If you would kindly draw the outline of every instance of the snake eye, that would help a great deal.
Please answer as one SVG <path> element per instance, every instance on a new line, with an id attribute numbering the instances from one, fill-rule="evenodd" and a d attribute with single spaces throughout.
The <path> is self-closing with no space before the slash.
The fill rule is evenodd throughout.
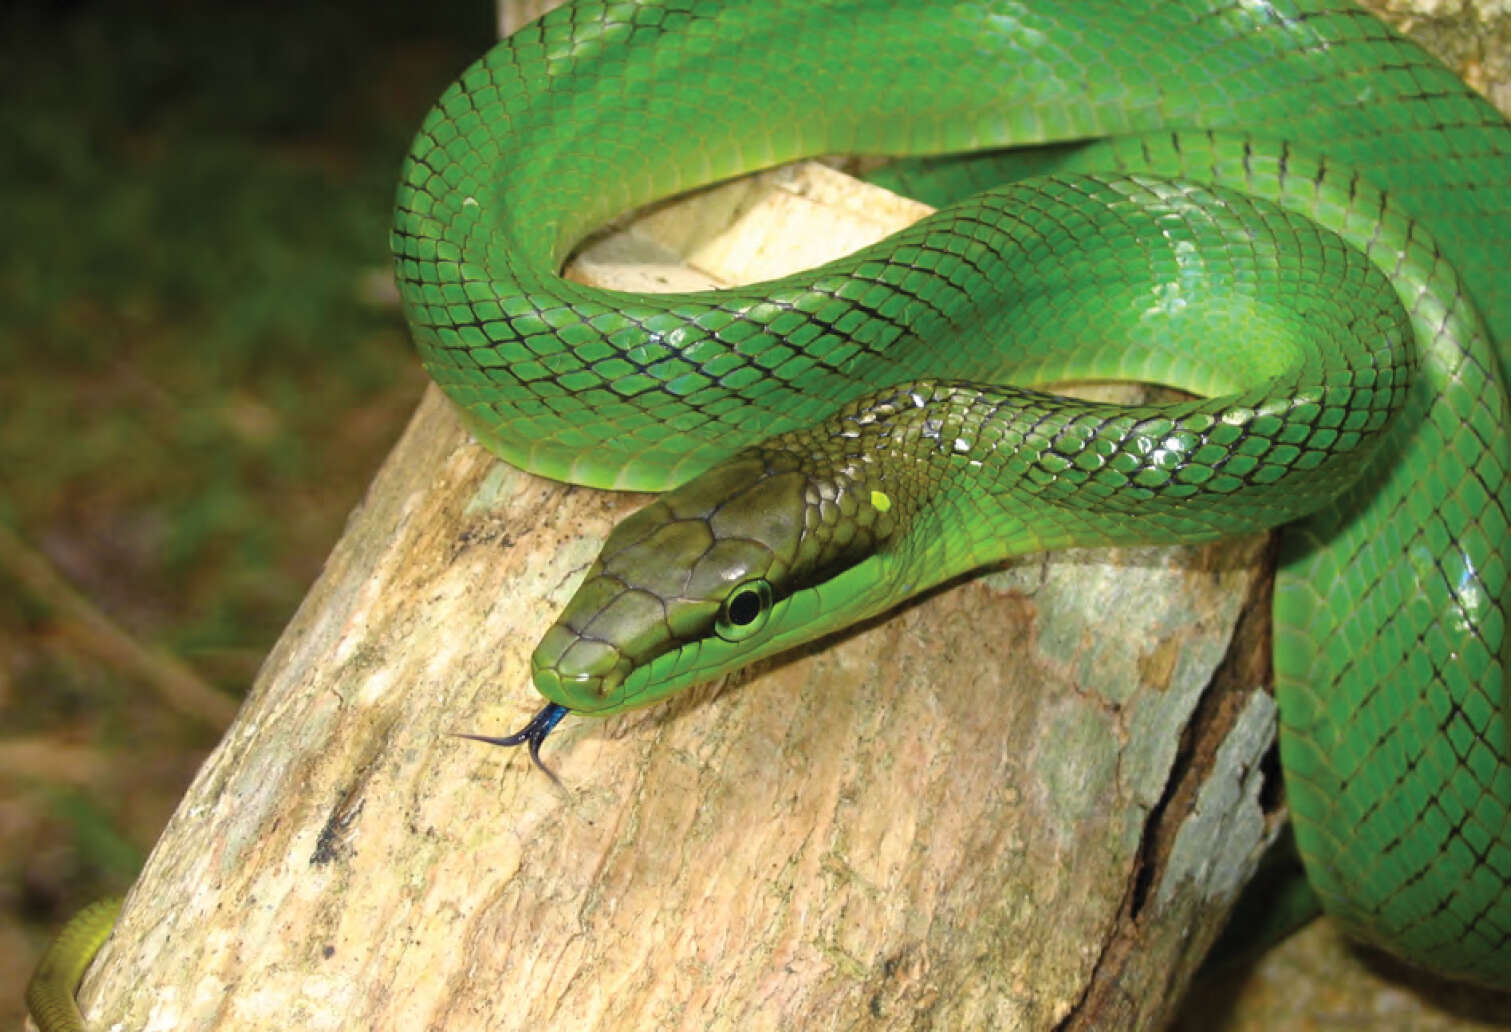
<path id="1" fill-rule="evenodd" d="M 772 601 L 772 586 L 764 579 L 756 578 L 737 585 L 726 598 L 715 621 L 715 630 L 720 637 L 732 642 L 739 641 L 759 631 L 766 621 L 771 609 Z"/>

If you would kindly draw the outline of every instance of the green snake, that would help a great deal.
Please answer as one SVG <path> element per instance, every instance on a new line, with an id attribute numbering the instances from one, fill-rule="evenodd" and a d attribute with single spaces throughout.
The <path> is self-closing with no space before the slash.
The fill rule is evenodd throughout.
<path id="1" fill-rule="evenodd" d="M 402 170 L 391 241 L 404 308 L 426 367 L 484 446 L 528 471 L 593 486 L 668 492 L 618 526 L 533 659 L 533 682 L 550 703 L 508 743 L 538 747 L 564 714 L 605 715 L 640 706 L 881 612 L 942 581 L 1022 553 L 1074 545 L 1198 541 L 1285 524 L 1274 598 L 1274 663 L 1288 804 L 1311 885 L 1350 934 L 1448 976 L 1504 987 L 1508 974 L 1508 136 L 1506 120 L 1442 66 L 1346 0 L 759 2 L 582 0 L 532 23 L 467 69 L 426 117 Z M 557 273 L 576 245 L 611 218 L 674 193 L 804 156 L 835 153 L 927 157 L 1009 148 L 1008 154 L 923 163 L 904 179 L 942 193 L 961 175 L 1006 180 L 850 257 L 782 280 L 708 294 L 626 295 L 564 281 Z M 1201 400 L 1138 408 L 1086 403 L 1033 390 L 1035 383 L 1118 378 L 1169 384 Z M 48 1007 L 73 991 L 51 976 L 39 992 Z"/>

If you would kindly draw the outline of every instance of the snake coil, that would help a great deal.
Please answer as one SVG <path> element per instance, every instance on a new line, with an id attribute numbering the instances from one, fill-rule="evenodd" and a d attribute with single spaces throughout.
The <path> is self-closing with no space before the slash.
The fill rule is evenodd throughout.
<path id="1" fill-rule="evenodd" d="M 1276 585 L 1274 662 L 1288 800 L 1309 879 L 1327 909 L 1354 935 L 1453 976 L 1505 986 L 1508 971 L 1507 486 L 1507 122 L 1435 61 L 1351 4 L 1328 0 L 887 3 L 825 0 L 796 4 L 583 1 L 546 15 L 468 69 L 423 122 L 401 176 L 392 241 L 404 307 L 425 364 L 484 445 L 531 471 L 596 486 L 672 490 L 621 524 L 533 658 L 533 678 L 551 713 L 611 714 L 667 695 L 881 611 L 942 580 L 1017 553 L 1071 545 L 1202 540 L 1287 522 Z M 562 281 L 556 273 L 574 245 L 611 216 L 681 190 L 789 159 L 835 152 L 925 156 L 1027 145 L 995 163 L 1011 184 L 970 197 L 878 245 L 795 277 L 711 294 L 621 295 Z M 1154 380 L 1204 396 L 1196 402 L 1120 410 L 1036 393 L 1023 384 L 1080 378 Z"/>

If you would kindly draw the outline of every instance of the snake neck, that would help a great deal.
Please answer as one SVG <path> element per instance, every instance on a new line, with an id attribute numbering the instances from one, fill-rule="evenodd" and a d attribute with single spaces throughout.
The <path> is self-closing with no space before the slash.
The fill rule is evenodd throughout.
<path id="1" fill-rule="evenodd" d="M 928 379 L 898 385 L 852 402 L 818 425 L 773 438 L 760 451 L 791 456 L 818 491 L 854 499 L 851 509 L 884 506 L 883 518 L 868 528 L 867 547 L 879 554 L 895 589 L 914 591 L 1018 554 L 1075 546 L 1140 544 L 1155 541 L 1203 542 L 1273 527 L 1310 511 L 1337 492 L 1374 453 L 1390 417 L 1407 399 L 1409 369 L 1399 369 L 1353 397 L 1373 400 L 1374 409 L 1350 429 L 1342 429 L 1323 400 L 1339 394 L 1300 380 L 1219 399 L 1140 407 L 1112 406 L 1013 387 Z M 830 564 L 849 557 L 828 539 L 812 551 L 835 553 Z M 831 526 L 816 518 L 809 522 L 831 537 Z M 1256 505 L 1234 506 L 1235 499 L 1258 501 Z M 1275 489 L 1284 477 L 1289 490 Z"/>

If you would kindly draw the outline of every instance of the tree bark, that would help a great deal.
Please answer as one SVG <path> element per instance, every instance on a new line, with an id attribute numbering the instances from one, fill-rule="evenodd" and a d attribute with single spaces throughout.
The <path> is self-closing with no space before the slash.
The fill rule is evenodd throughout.
<path id="1" fill-rule="evenodd" d="M 565 486 L 518 473 L 473 444 L 434 390 L 389 458 L 238 715 L 157 845 L 81 998 L 94 1020 L 159 1028 L 1037 1027 L 1161 1022 L 1251 867 L 1269 825 L 1257 801 L 1273 718 L 1261 671 L 1232 651 L 1234 623 L 1257 597 L 1257 539 L 1197 550 L 1084 551 L 1028 560 L 939 592 L 868 626 L 645 711 L 605 720 L 569 719 L 546 747 L 566 791 L 532 769 L 526 756 L 450 736 L 451 731 L 510 732 L 542 703 L 528 684 L 528 655 L 615 522 L 641 500 Z M 828 257 L 782 230 L 844 252 L 913 218 L 919 208 L 815 165 L 732 184 L 656 213 L 584 253 L 577 275 L 636 289 L 761 276 Z M 693 268 L 670 262 L 668 245 L 694 257 Z M 1230 688 L 1203 698 L 1221 671 Z"/>

